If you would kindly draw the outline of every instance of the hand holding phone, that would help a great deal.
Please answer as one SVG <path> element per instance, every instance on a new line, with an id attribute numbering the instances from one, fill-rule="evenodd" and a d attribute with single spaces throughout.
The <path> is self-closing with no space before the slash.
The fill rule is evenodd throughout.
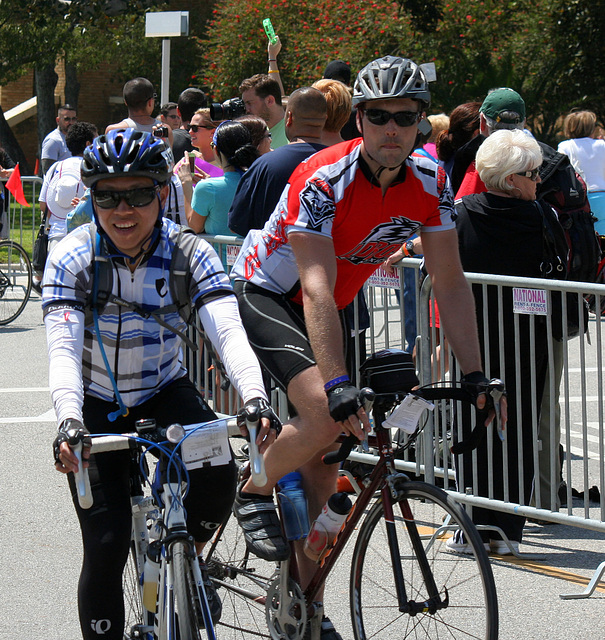
<path id="1" fill-rule="evenodd" d="M 276 35 L 270 19 L 268 18 L 263 20 L 263 26 L 270 43 L 273 45 L 277 42 L 277 37 Z"/>

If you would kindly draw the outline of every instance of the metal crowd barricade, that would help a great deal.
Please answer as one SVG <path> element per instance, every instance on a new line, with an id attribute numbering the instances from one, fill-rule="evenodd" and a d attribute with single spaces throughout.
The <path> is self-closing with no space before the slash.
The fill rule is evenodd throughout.
<path id="1" fill-rule="evenodd" d="M 15 201 L 11 193 L 7 190 L 4 191 L 6 200 L 4 210 L 2 217 L 3 226 L 1 237 L 9 238 L 9 229 L 11 237 L 22 245 L 26 236 L 31 236 L 31 242 L 25 243 L 26 246 L 33 245 L 41 219 L 39 212 L 39 206 L 38 199 L 43 180 L 37 176 L 22 176 L 21 180 L 23 185 L 31 185 L 32 190 L 30 195 L 28 190 L 27 196 L 30 207 L 25 207 Z"/>
<path id="2" fill-rule="evenodd" d="M 440 403 L 429 417 L 417 441 L 396 464 L 398 468 L 443 486 L 458 500 L 472 507 L 481 507 L 601 531 L 605 530 L 605 445 L 603 383 L 603 333 L 600 315 L 591 314 L 586 325 L 580 313 L 580 335 L 566 340 L 566 332 L 560 347 L 563 359 L 561 384 L 557 386 L 554 369 L 550 370 L 545 384 L 550 394 L 550 422 L 547 434 L 539 434 L 539 410 L 534 370 L 530 384 L 535 406 L 531 423 L 522 425 L 533 432 L 533 469 L 525 469 L 519 464 L 519 475 L 547 470 L 544 484 L 535 483 L 533 495 L 521 495 L 519 502 L 510 502 L 508 486 L 510 479 L 504 469 L 504 499 L 495 499 L 492 482 L 485 496 L 477 492 L 476 452 L 471 477 L 459 477 L 460 486 L 456 486 L 456 459 L 451 452 L 452 434 L 460 409 L 459 402 Z M 370 314 L 370 327 L 362 338 L 356 313 L 354 323 L 356 367 L 360 362 L 364 349 L 369 353 L 385 348 L 411 349 L 414 345 L 405 343 L 406 315 L 400 283 L 407 269 L 407 280 L 416 293 L 416 306 L 408 306 L 408 320 L 413 313 L 417 323 L 417 369 L 422 384 L 441 379 L 459 379 L 461 374 L 439 327 L 431 320 L 437 316 L 429 278 L 422 280 L 420 260 L 406 258 L 398 266 L 400 278 L 389 278 L 384 272 L 372 278 L 364 290 Z M 495 287 L 501 300 L 503 290 L 511 287 L 525 291 L 539 291 L 540 311 L 549 310 L 553 292 L 575 295 L 582 303 L 584 294 L 595 295 L 595 309 L 600 309 L 605 300 L 605 285 L 477 274 L 466 274 L 469 282 L 482 287 Z M 556 436 L 555 399 L 557 388 L 560 392 L 561 416 L 561 441 L 566 454 L 561 473 L 567 485 L 564 496 L 568 505 L 558 508 L 559 486 L 558 440 Z M 237 237 L 208 237 L 229 270 L 241 241 Z M 213 365 L 210 355 L 205 352 L 197 367 L 199 385 L 211 393 L 213 398 L 220 398 L 215 377 L 208 369 Z M 557 345 L 552 335 L 552 311 L 547 311 L 546 325 L 549 361 L 553 359 Z M 287 410 L 284 395 L 277 391 L 271 400 L 284 418 Z M 372 462 L 372 456 L 355 452 L 351 457 L 360 462 Z M 516 338 L 513 344 L 498 344 L 501 359 L 505 349 L 518 349 Z M 530 322 L 530 340 L 536 340 L 535 318 L 532 314 Z M 598 505 L 589 493 L 592 485 L 599 488 Z M 567 297 L 562 295 L 561 315 L 567 317 Z M 572 495 L 572 487 L 584 492 L 583 501 Z M 230 409 L 237 400 L 230 390 L 227 400 Z M 492 425 L 485 434 L 489 440 L 497 436 Z M 550 453 L 547 460 L 540 449 L 542 442 Z M 487 327 L 478 327 L 488 341 Z M 489 376 L 489 361 L 485 370 Z"/>
<path id="3" fill-rule="evenodd" d="M 585 327 L 583 316 L 579 313 L 580 336 L 567 339 L 565 322 L 562 345 L 563 371 L 560 389 L 562 443 L 566 454 L 563 471 L 566 487 L 567 508 L 558 510 L 558 444 L 555 440 L 555 376 L 551 367 L 545 384 L 550 392 L 550 421 L 548 439 L 550 458 L 545 461 L 539 449 L 545 434 L 538 434 L 539 410 L 536 399 L 536 371 L 532 372 L 531 391 L 535 408 L 531 424 L 522 426 L 533 430 L 533 470 L 525 470 L 519 464 L 519 473 L 539 473 L 541 467 L 548 466 L 551 489 L 548 495 L 540 495 L 540 482 L 534 482 L 534 497 L 522 495 L 518 503 L 507 502 L 507 478 L 505 469 L 504 500 L 495 500 L 491 486 L 487 496 L 475 495 L 476 477 L 462 479 L 457 498 L 470 504 L 553 522 L 563 522 L 590 529 L 605 530 L 605 465 L 603 411 L 603 341 L 601 317 L 592 314 Z M 583 301 L 583 293 L 596 295 L 596 309 L 600 308 L 601 298 L 605 298 L 605 289 L 603 285 L 477 274 L 467 274 L 468 281 L 484 287 L 497 286 L 499 301 L 504 289 L 512 287 L 519 290 L 544 292 L 543 298 L 549 305 L 552 292 L 571 293 Z M 439 422 L 439 416 L 430 421 L 424 433 L 423 449 L 426 480 L 433 481 L 434 472 L 451 477 L 456 462 L 448 451 L 449 447 L 439 447 L 443 455 L 437 453 L 437 442 L 451 436 Z M 430 282 L 427 278 L 421 291 L 420 312 L 421 317 L 419 369 L 422 383 L 430 382 L 432 361 L 435 357 L 435 349 L 430 340 L 437 330 L 430 324 L 431 293 Z M 546 326 L 549 358 L 551 363 L 556 342 L 552 336 L 552 316 L 548 314 Z M 583 506 L 573 506 L 572 485 L 580 487 L 584 492 Z M 600 488 L 598 506 L 591 506 L 589 490 L 592 483 Z M 518 339 L 514 344 L 499 344 L 501 361 L 504 349 L 518 349 Z M 566 318 L 567 311 L 566 296 L 562 295 L 561 315 Z M 535 315 L 531 315 L 530 334 L 535 340 Z M 594 384 L 594 393 L 587 395 L 589 380 Z M 488 341 L 487 327 L 478 327 Z M 488 439 L 496 437 L 491 426 L 487 434 Z M 448 352 L 447 361 L 451 367 L 456 365 Z M 461 372 L 454 370 L 452 377 L 459 378 Z M 501 308 L 497 321 L 502 322 Z M 489 363 L 485 363 L 488 376 Z"/>

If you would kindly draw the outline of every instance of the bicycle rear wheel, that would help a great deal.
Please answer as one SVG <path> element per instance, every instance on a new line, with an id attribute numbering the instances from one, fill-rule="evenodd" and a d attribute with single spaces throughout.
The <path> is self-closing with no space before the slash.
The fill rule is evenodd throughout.
<path id="1" fill-rule="evenodd" d="M 32 267 L 28 256 L 24 249 L 17 243 L 11 240 L 0 241 L 0 325 L 5 325 L 16 319 L 22 312 L 29 299 L 32 283 Z"/>
<path id="2" fill-rule="evenodd" d="M 196 584 L 191 564 L 193 561 L 197 562 L 197 558 L 190 555 L 186 545 L 183 541 L 177 540 L 170 545 L 170 556 L 172 557 L 174 581 L 174 594 L 179 634 L 179 640 L 201 640 L 202 636 L 200 631 L 198 613 L 201 617 L 201 611 Z"/>
<path id="3" fill-rule="evenodd" d="M 213 581 L 221 598 L 223 606 L 221 618 L 217 625 L 217 635 L 223 640 L 241 640 L 255 637 L 270 638 L 265 615 L 265 599 L 276 569 L 276 564 L 261 559 L 248 552 L 242 531 L 234 517 L 230 518 L 218 531 L 209 549 L 206 561 L 210 577 Z"/>
<path id="4" fill-rule="evenodd" d="M 350 603 L 355 640 L 419 638 L 476 638 L 495 640 L 498 636 L 498 609 L 495 585 L 488 557 L 479 534 L 464 509 L 439 488 L 421 482 L 405 482 L 402 501 L 395 505 L 395 526 L 407 598 L 417 602 L 425 602 L 429 597 L 401 510 L 409 506 L 441 599 L 449 598 L 448 606 L 433 613 L 419 612 L 415 616 L 400 612 L 395 585 L 382 501 L 378 501 L 372 508 L 363 523 L 353 552 L 350 587 Z M 472 550 L 470 556 L 449 552 L 445 543 L 455 529 L 461 529 Z"/>

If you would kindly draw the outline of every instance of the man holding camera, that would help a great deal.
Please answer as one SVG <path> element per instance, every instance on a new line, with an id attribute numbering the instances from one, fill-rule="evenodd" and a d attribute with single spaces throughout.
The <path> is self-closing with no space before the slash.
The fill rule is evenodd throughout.
<path id="1" fill-rule="evenodd" d="M 155 106 L 156 94 L 152 83 L 146 78 L 140 77 L 127 81 L 123 88 L 123 98 L 128 111 L 128 117 L 121 121 L 107 126 L 105 133 L 115 129 L 122 129 L 131 128 L 145 132 L 152 133 L 168 142 L 172 148 L 173 142 L 172 129 L 162 123 L 162 121 L 152 116 Z"/>

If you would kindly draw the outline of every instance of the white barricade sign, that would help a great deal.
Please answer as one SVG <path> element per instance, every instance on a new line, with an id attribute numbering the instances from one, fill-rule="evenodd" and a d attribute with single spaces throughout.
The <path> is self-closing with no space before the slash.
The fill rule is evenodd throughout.
<path id="1" fill-rule="evenodd" d="M 546 290 L 536 289 L 513 288 L 513 309 L 514 313 L 522 314 L 541 315 L 548 315 L 548 299 Z"/>
<path id="2" fill-rule="evenodd" d="M 235 264 L 236 259 L 241 248 L 241 245 L 226 245 L 226 259 L 227 265 L 231 266 Z"/>
<path id="3" fill-rule="evenodd" d="M 392 274 L 387 273 L 384 269 L 377 269 L 370 277 L 368 280 L 368 285 L 381 288 L 401 289 L 400 272 L 398 269 Z"/>

